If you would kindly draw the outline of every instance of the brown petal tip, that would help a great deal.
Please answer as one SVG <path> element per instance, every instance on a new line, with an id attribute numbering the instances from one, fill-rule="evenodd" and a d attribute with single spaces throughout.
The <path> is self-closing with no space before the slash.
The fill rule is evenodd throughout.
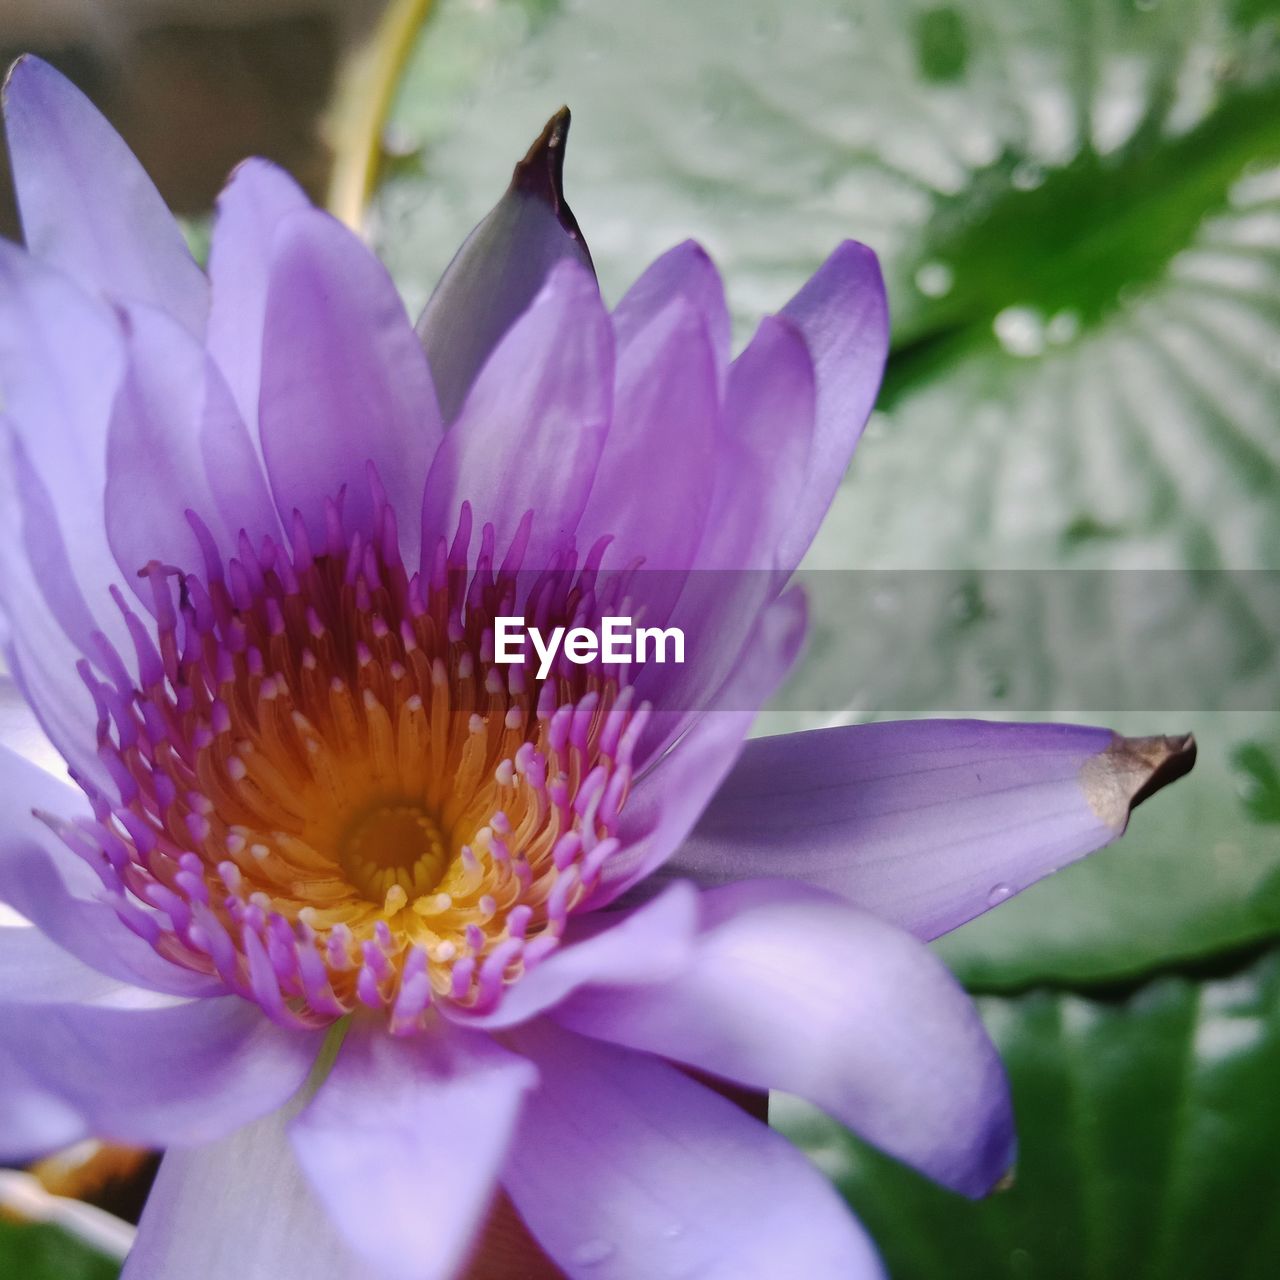
<path id="1" fill-rule="evenodd" d="M 1102 820 L 1118 831 L 1123 829 L 1132 809 L 1191 771 L 1196 759 L 1197 745 L 1193 734 L 1128 738 L 1117 735 L 1105 750 L 1087 760 L 1082 768 L 1081 781 L 1089 805 Z"/>
<path id="2" fill-rule="evenodd" d="M 556 215 L 565 231 L 585 246 L 585 240 L 564 195 L 563 174 L 571 116 L 568 106 L 562 106 L 549 120 L 524 157 L 515 165 L 510 188 L 545 202 Z"/>

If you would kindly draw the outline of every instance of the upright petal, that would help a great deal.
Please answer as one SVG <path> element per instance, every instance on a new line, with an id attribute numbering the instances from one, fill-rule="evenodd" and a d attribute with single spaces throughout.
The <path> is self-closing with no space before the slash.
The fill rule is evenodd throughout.
<path id="1" fill-rule="evenodd" d="M 646 693 L 656 704 L 687 710 L 702 705 L 745 659 L 759 614 L 772 601 L 794 565 L 779 560 L 779 553 L 798 506 L 806 500 L 803 489 L 813 429 L 814 375 L 805 344 L 793 326 L 776 318 L 765 318 L 751 343 L 732 366 L 719 441 L 710 509 L 695 559 L 696 571 L 686 577 L 671 620 L 689 639 L 685 665 L 645 673 Z"/>
<path id="2" fill-rule="evenodd" d="M 677 297 L 618 351 L 612 421 L 576 539 L 585 550 L 603 536 L 612 538 L 608 553 L 610 563 L 627 564 L 641 558 L 644 570 L 688 570 L 703 532 L 715 479 L 719 409 L 713 348 L 703 317 L 691 303 Z M 662 573 L 646 579 L 649 588 L 679 591 L 676 575 Z M 665 620 L 675 597 L 648 601 L 655 610 L 650 616 Z"/>
<path id="3" fill-rule="evenodd" d="M 444 273 L 416 326 L 428 358 L 445 422 L 454 421 L 476 377 L 506 331 L 533 302 L 555 265 L 570 260 L 590 272 L 593 268 L 586 243 L 563 195 L 563 167 L 570 120 L 567 107 L 555 114 L 524 158 L 516 165 L 511 184 L 501 200 L 468 237 Z"/>
<path id="4" fill-rule="evenodd" d="M 723 395 L 730 350 L 731 326 L 722 281 L 709 255 L 699 244 L 690 240 L 677 245 L 654 261 L 629 288 L 612 313 L 613 324 L 620 365 L 629 345 L 652 321 L 676 299 L 684 299 L 702 319 L 709 339 L 715 365 L 717 390 Z"/>
<path id="5" fill-rule="evenodd" d="M 523 564 L 530 569 L 547 569 L 554 554 L 572 540 L 588 498 L 609 423 L 613 370 L 612 342 L 608 321 L 593 276 L 578 264 L 566 260 L 553 268 L 542 291 L 502 340 L 476 378 L 457 422 L 444 438 L 428 476 L 423 507 L 423 547 L 430 548 L 438 538 L 452 538 L 464 502 L 470 501 L 479 523 L 493 522 L 498 549 L 506 550 L 526 512 L 537 513 Z"/>
<path id="6" fill-rule="evenodd" d="M 789 1143 L 734 1104 L 655 1058 L 622 1050 L 537 1023 L 512 1034 L 516 1046 L 535 1060 L 541 1073 L 541 1086 L 528 1100 L 503 1181 L 518 1210 L 541 1245 L 572 1280 L 774 1280 L 782 1276 L 840 1277 L 849 1280 L 882 1275 L 874 1251 L 831 1184 Z"/>
<path id="7" fill-rule="evenodd" d="M 84 654 L 94 652 L 88 631 L 97 626 L 116 641 L 127 642 L 127 634 L 106 590 L 117 574 L 105 537 L 104 500 L 108 424 L 112 404 L 123 370 L 123 344 L 119 328 L 109 310 L 80 291 L 64 276 L 0 240 L 0 395 L 16 447 L 6 468 L 11 483 L 17 482 L 28 558 L 41 568 L 38 580 L 50 608 Z"/>
<path id="8" fill-rule="evenodd" d="M 21 699 L 32 712 L 42 733 L 81 779 L 100 788 L 109 784 L 109 777 L 95 755 L 96 710 L 75 668 L 83 653 L 67 632 L 71 631 L 88 645 L 95 626 L 72 576 L 45 490 L 33 473 L 9 422 L 0 414 L 0 645 Z"/>
<path id="9" fill-rule="evenodd" d="M 255 442 L 258 438 L 258 418 L 267 294 L 274 239 L 281 222 L 289 215 L 311 207 L 308 198 L 289 175 L 268 161 L 252 158 L 238 166 L 218 199 L 209 257 L 211 296 L 207 345 L 233 395 L 241 417 Z"/>
<path id="10" fill-rule="evenodd" d="M 345 1238 L 389 1280 L 448 1280 L 457 1273 L 486 1214 L 523 1098 L 537 1080 L 533 1064 L 503 1049 L 483 1035 L 439 1024 L 436 1034 L 407 1041 L 392 1039 L 383 1028 L 356 1024 L 344 1042 L 335 1065 L 314 1099 L 292 1124 L 290 1134 L 300 1165 Z"/>
<path id="11" fill-rule="evenodd" d="M 810 500 L 804 488 L 813 440 L 816 395 L 814 370 L 806 344 L 794 325 L 777 317 L 765 317 L 752 340 L 730 369 L 712 510 L 697 555 L 697 568 L 733 571 L 773 571 L 784 577 L 795 565 L 780 559 L 785 533 L 801 505 Z"/>
<path id="12" fill-rule="evenodd" d="M 949 931 L 1048 874 L 1121 835 L 1132 807 L 1191 768 L 1196 750 L 1191 738 L 1124 739 L 1104 729 L 1062 725 L 1027 725 L 965 721 L 910 721 L 864 725 L 753 740 L 691 836 L 662 873 L 707 884 L 774 876 L 801 880 L 830 890 L 878 916 L 929 940 Z"/>
<path id="13" fill-rule="evenodd" d="M 419 508 L 428 464 L 440 437 L 440 419 L 427 363 L 389 275 L 367 247 L 329 215 L 310 209 L 285 218 L 276 237 L 266 309 L 259 419 L 263 450 L 277 506 L 287 529 L 295 509 L 301 512 L 316 546 L 324 545 L 325 499 L 336 499 L 345 486 L 344 516 L 348 531 L 372 535 L 377 529 L 367 466 L 372 463 L 400 520 L 400 533 L 411 550 L 417 533 L 413 517 Z"/>
<path id="14" fill-rule="evenodd" d="M 1013 1155 L 1013 1121 L 1003 1068 L 971 1001 L 932 953 L 913 937 L 828 895 L 796 884 L 754 881 L 710 891 L 702 900 L 702 934 L 690 964 L 666 983 L 631 987 L 592 985 L 573 995 L 550 1016 L 573 1030 L 686 1064 L 756 1089 L 777 1089 L 805 1097 L 871 1142 L 955 1191 L 983 1196 L 1006 1173 Z"/>
<path id="15" fill-rule="evenodd" d="M 142 302 L 165 310 L 197 337 L 203 337 L 208 309 L 208 284 L 191 255 L 180 230 L 155 187 L 122 139 L 78 88 L 37 57 L 27 56 L 14 65 L 4 90 L 4 116 L 25 240 L 31 253 L 60 268 L 88 290 L 117 300 Z"/>
<path id="16" fill-rule="evenodd" d="M 288 1119 L 301 1103 L 292 1103 L 209 1146 L 193 1149 L 173 1148 L 166 1152 L 143 1213 L 135 1245 L 125 1264 L 122 1280 L 225 1280 L 229 1277 L 268 1277 L 272 1280 L 369 1280 L 368 1264 L 348 1247 L 302 1173 L 285 1130 Z"/>
<path id="17" fill-rule="evenodd" d="M 885 290 L 876 255 L 861 243 L 844 241 L 781 312 L 802 331 L 809 348 L 817 378 L 817 418 L 813 446 L 806 475 L 804 503 L 799 504 L 779 553 L 782 560 L 796 565 L 812 540 L 842 478 L 876 398 L 888 352 L 889 328 Z"/>
<path id="18" fill-rule="evenodd" d="M 197 514 L 225 555 L 235 555 L 239 531 L 245 530 L 255 539 L 279 529 L 256 454 L 220 374 L 201 345 L 164 313 L 143 306 L 125 311 L 127 362 L 125 376 L 112 411 L 109 431 L 106 506 L 107 535 L 122 576 L 149 608 L 153 594 L 138 572 L 152 560 L 189 569 L 201 565 L 201 549 L 186 512 Z"/>

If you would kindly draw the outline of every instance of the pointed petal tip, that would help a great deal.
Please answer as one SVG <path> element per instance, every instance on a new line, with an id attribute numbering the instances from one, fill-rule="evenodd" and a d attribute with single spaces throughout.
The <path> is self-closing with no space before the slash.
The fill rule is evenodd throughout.
<path id="1" fill-rule="evenodd" d="M 1122 830 L 1132 810 L 1167 786 L 1188 774 L 1196 762 L 1197 746 L 1193 733 L 1129 738 L 1116 735 L 1106 749 L 1085 762 L 1081 776 L 1083 788 L 1090 806 L 1109 826 Z"/>
<path id="2" fill-rule="evenodd" d="M 584 238 L 564 195 L 563 174 L 571 116 L 569 106 L 561 106 L 550 118 L 523 158 L 514 167 L 510 190 L 520 191 L 542 201 L 552 209 L 566 232 L 581 245 L 583 251 L 589 255 Z"/>
<path id="3" fill-rule="evenodd" d="M 1190 773 L 1197 759 L 1198 746 L 1193 733 L 1139 738 L 1119 739 L 1117 745 L 1134 757 L 1143 762 L 1149 770 L 1146 780 L 1132 796 L 1131 806 L 1136 807 L 1167 786 Z"/>
<path id="4" fill-rule="evenodd" d="M 20 79 L 24 74 L 30 74 L 25 69 L 30 66 L 44 66 L 42 60 L 29 53 L 24 53 L 14 60 L 6 70 L 0 88 L 0 108 L 7 108 L 9 104 L 10 94 L 16 81 Z"/>

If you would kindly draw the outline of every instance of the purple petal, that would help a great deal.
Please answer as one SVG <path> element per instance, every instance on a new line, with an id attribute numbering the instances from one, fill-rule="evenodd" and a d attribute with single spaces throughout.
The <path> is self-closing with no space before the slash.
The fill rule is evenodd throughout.
<path id="1" fill-rule="evenodd" d="M 127 632 L 107 592 L 117 572 L 106 541 L 103 510 L 109 413 L 123 368 L 123 344 L 112 315 L 62 276 L 0 240 L 0 393 L 13 440 L 9 483 L 17 485 L 27 554 L 37 571 L 36 580 L 57 620 L 86 655 L 94 650 L 88 633 L 96 626 L 114 640 L 127 644 Z"/>
<path id="2" fill-rule="evenodd" d="M 198 515 L 226 556 L 236 554 L 238 533 L 245 529 L 253 538 L 280 530 L 256 454 L 221 376 L 203 348 L 163 312 L 136 306 L 125 313 L 127 362 L 125 375 L 112 412 L 109 431 L 106 506 L 107 535 L 122 575 L 146 606 L 151 607 L 152 591 L 138 572 L 152 560 L 187 568 L 201 565 L 201 549 L 187 516 L 189 510 Z"/>
<path id="3" fill-rule="evenodd" d="M 220 984 L 163 959 L 143 940 L 126 927 L 109 904 L 100 879 L 32 811 L 39 811 L 66 820 L 88 815 L 83 794 L 0 745 L 0 792 L 6 799 L 0 814 L 0 897 L 66 951 L 91 968 L 116 980 L 156 991 L 183 996 L 206 995 L 221 990 Z M 13 990 L 8 984 L 0 984 L 0 990 Z"/>
<path id="4" fill-rule="evenodd" d="M 14 1052 L 43 1092 L 84 1117 L 91 1130 L 104 1138 L 147 1146 L 202 1144 L 215 1140 L 278 1107 L 306 1081 L 324 1034 L 281 1030 L 253 1004 L 233 996 L 156 1006 L 164 997 L 121 989 L 98 1004 L 80 1004 L 57 1000 L 15 1003 L 0 998 L 0 1044 L 22 1047 Z"/>
<path id="5" fill-rule="evenodd" d="M 557 263 L 568 260 L 591 272 L 591 257 L 563 195 L 562 172 L 570 118 L 567 108 L 556 114 L 515 169 L 510 187 L 501 200 L 468 237 L 444 273 L 416 327 L 427 354 L 445 422 L 454 421 L 476 377 L 508 329 L 532 303 Z"/>
<path id="6" fill-rule="evenodd" d="M 505 336 L 478 375 L 458 419 L 442 443 L 428 476 L 423 507 L 423 547 L 428 550 L 441 538 L 451 538 L 465 501 L 470 501 L 479 523 L 493 522 L 500 555 L 509 546 L 525 513 L 533 509 L 537 514 L 523 562 L 526 569 L 544 569 L 572 537 L 584 510 L 608 428 L 613 371 L 611 332 L 595 281 L 587 270 L 568 260 L 554 266 L 541 293 Z"/>
<path id="7" fill-rule="evenodd" d="M 717 389 L 723 394 L 730 349 L 731 327 L 722 282 L 713 262 L 703 247 L 691 240 L 683 242 L 656 259 L 633 284 L 613 311 L 612 319 L 620 367 L 629 344 L 675 299 L 685 299 L 701 317 L 710 341 L 715 364 Z"/>
<path id="8" fill-rule="evenodd" d="M 0 1000 L 7 1004 L 90 1003 L 109 1003 L 114 999 L 133 999 L 137 1002 L 146 1001 L 143 995 L 130 996 L 124 984 L 89 967 L 50 940 L 41 930 L 33 925 L 0 926 Z M 154 1003 L 163 1005 L 173 1003 L 157 996 Z"/>
<path id="9" fill-rule="evenodd" d="M 20 1045 L 0 1043 L 0 1160 L 20 1166 L 89 1136 L 84 1120 L 67 1103 L 47 1092 L 23 1061 Z M 38 975 L 32 983 L 63 981 L 58 964 L 72 961 L 31 927 L 0 927 L 0 972 L 7 974 L 16 967 Z"/>
<path id="10" fill-rule="evenodd" d="M 253 158 L 238 166 L 218 200 L 209 258 L 211 297 L 207 345 L 232 393 L 242 419 L 256 441 L 263 351 L 263 335 L 273 243 L 276 231 L 288 215 L 311 207 L 307 196 L 287 173 L 265 160 Z"/>
<path id="11" fill-rule="evenodd" d="M 136 1242 L 126 1262 L 121 1280 L 227 1280 L 228 1276 L 271 1280 L 369 1280 L 369 1266 L 349 1250 L 303 1175 L 285 1130 L 293 1104 L 244 1128 L 213 1145 L 191 1150 L 172 1148 L 165 1155 L 142 1216 Z"/>
<path id="12" fill-rule="evenodd" d="M 612 421 L 576 539 L 581 549 L 591 548 L 600 537 L 611 537 L 610 562 L 627 565 L 640 557 L 646 570 L 685 570 L 691 565 L 707 516 L 715 474 L 719 410 L 713 349 L 702 316 L 689 302 L 677 298 L 618 350 Z M 665 618 L 673 601 L 650 601 L 654 617 Z M 655 583 L 675 575 L 659 575 Z"/>
<path id="13" fill-rule="evenodd" d="M 65 552 L 48 507 L 47 495 L 33 474 L 6 420 L 0 414 L 0 646 L 24 705 L 38 723 L 39 730 L 84 781 L 101 788 L 111 781 L 95 754 L 97 716 L 92 701 L 75 671 L 81 655 L 48 601 L 51 595 L 68 615 L 68 623 L 88 638 L 94 627 L 65 562 Z M 31 547 L 43 550 L 41 559 L 33 561 L 28 552 Z M 61 592 L 50 589 L 51 581 L 62 588 Z"/>
<path id="14" fill-rule="evenodd" d="M 814 380 L 807 349 L 793 325 L 768 317 L 745 352 L 732 366 L 718 454 L 711 508 L 696 556 L 697 571 L 687 577 L 671 620 L 691 639 L 685 665 L 646 672 L 644 693 L 658 704 L 687 709 L 704 704 L 708 694 L 723 685 L 747 654 L 754 623 L 794 566 L 776 559 L 784 534 L 804 496 L 803 488 L 813 424 Z"/>
<path id="15" fill-rule="evenodd" d="M 575 934 L 572 923 L 564 944 L 507 991 L 495 1012 L 475 1018 L 457 1015 L 462 1024 L 493 1029 L 514 1026 L 555 1005 L 582 986 L 603 984 L 611 990 L 662 982 L 682 971 L 692 958 L 697 918 L 697 895 L 690 885 L 675 883 L 654 900 L 628 913 L 595 913 L 579 918 L 586 927 Z"/>
<path id="16" fill-rule="evenodd" d="M 1195 757 L 1191 738 L 1124 739 L 1104 729 L 1062 725 L 1025 725 L 959 721 L 911 721 L 862 725 L 751 741 L 687 843 L 662 872 L 708 884 L 762 877 L 796 878 L 829 890 L 926 940 L 949 931 L 1053 871 L 1119 837 L 1133 805 L 1189 769 Z"/>
<path id="17" fill-rule="evenodd" d="M 814 536 L 842 478 L 876 399 L 888 351 L 889 326 L 884 284 L 875 254 L 863 244 L 846 240 L 830 257 L 781 312 L 802 331 L 808 345 L 817 377 L 817 410 L 816 429 L 804 487 L 805 501 L 797 506 L 795 518 L 778 551 L 783 563 L 797 564 Z"/>
<path id="18" fill-rule="evenodd" d="M 718 708 L 705 711 L 662 759 L 638 781 L 623 811 L 618 833 L 624 848 L 606 863 L 599 884 L 587 900 L 590 910 L 606 905 L 667 860 L 684 840 L 741 751 L 745 736 L 759 708 L 778 686 L 798 654 L 805 633 L 806 615 L 803 594 L 797 590 L 786 593 L 760 618 L 754 640 L 737 671 L 719 697 Z"/>
<path id="19" fill-rule="evenodd" d="M 1004 1070 L 973 1005 L 939 960 L 911 935 L 812 888 L 772 881 L 754 881 L 713 890 L 702 898 L 702 934 L 691 964 L 665 984 L 626 988 L 593 986 L 574 995 L 551 1014 L 558 1023 L 579 1032 L 684 1063 L 755 1089 L 777 1089 L 805 1097 L 874 1144 L 954 1190 L 973 1196 L 985 1195 L 1007 1170 L 1013 1156 L 1013 1122 Z"/>
<path id="20" fill-rule="evenodd" d="M 0 744 L 12 751 L 17 755 L 56 776 L 65 773 L 65 763 L 41 728 L 31 708 L 11 678 L 0 674 Z"/>
<path id="21" fill-rule="evenodd" d="M 208 287 L 165 203 L 125 143 L 91 103 L 75 86 L 42 60 L 28 55 L 15 63 L 4 89 L 4 114 L 18 202 L 27 246 L 33 254 L 58 267 L 88 290 L 117 300 L 142 302 L 165 310 L 197 337 L 203 336 L 208 306 Z"/>
<path id="22" fill-rule="evenodd" d="M 873 1250 L 831 1184 L 788 1142 L 732 1103 L 663 1062 L 554 1029 L 542 1021 L 512 1034 L 517 1048 L 535 1059 L 542 1083 L 528 1101 L 503 1181 L 516 1207 L 537 1240 L 572 1280 L 678 1280 L 744 1280 L 749 1277 L 879 1277 L 882 1273 Z"/>
<path id="23" fill-rule="evenodd" d="M 428 463 L 440 438 L 440 420 L 426 360 L 386 270 L 356 236 L 326 214 L 310 210 L 288 216 L 277 235 L 267 298 L 259 420 L 263 450 L 277 506 L 287 529 L 295 509 L 302 513 L 315 546 L 324 546 L 325 499 L 336 499 L 345 485 L 344 517 L 348 532 L 378 533 L 367 469 L 371 461 L 400 520 L 401 539 L 411 551 L 418 532 L 415 523 Z"/>
<path id="24" fill-rule="evenodd" d="M 538 1079 L 532 1065 L 484 1036 L 439 1024 L 433 1034 L 405 1042 L 391 1038 L 383 1028 L 356 1024 L 342 1045 L 334 1068 L 314 1099 L 290 1126 L 290 1136 L 301 1167 L 346 1240 L 390 1280 L 446 1280 L 455 1275 L 485 1217 L 524 1097 Z"/>
<path id="25" fill-rule="evenodd" d="M 799 506 L 810 499 L 803 489 L 813 437 L 816 393 L 814 372 L 804 340 L 792 324 L 776 317 L 765 317 L 748 347 L 732 364 L 724 410 L 724 428 L 712 511 L 697 558 L 698 569 L 790 571 L 795 566 L 777 559 L 785 531 Z"/>
<path id="26" fill-rule="evenodd" d="M 0 1041 L 0 1160 L 23 1164 L 86 1136 L 89 1131 L 83 1117 L 69 1102 L 48 1088 L 35 1061 L 28 1060 L 21 1041 Z M 17 928 L 0 928 L 0 988 L 6 1000 L 21 1004 L 54 1001 L 109 1001 L 124 995 L 119 982 L 87 968 L 44 936 L 39 929 L 30 926 Z"/>

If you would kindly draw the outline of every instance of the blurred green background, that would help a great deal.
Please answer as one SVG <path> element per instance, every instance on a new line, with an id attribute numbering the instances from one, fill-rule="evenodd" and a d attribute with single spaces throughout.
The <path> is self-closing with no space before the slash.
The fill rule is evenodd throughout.
<path id="1" fill-rule="evenodd" d="M 21 21 L 0 20 L 0 47 L 34 47 L 60 61 L 121 123 L 180 211 L 199 221 L 229 163 L 250 149 L 277 157 L 372 239 L 415 310 L 552 110 L 573 107 L 568 190 L 610 300 L 659 252 L 689 235 L 704 241 L 725 274 L 739 339 L 792 292 L 842 237 L 864 239 L 881 254 L 890 286 L 895 338 L 883 399 L 809 561 L 810 567 L 971 570 L 962 599 L 936 617 L 926 643 L 982 692 L 973 709 L 999 715 L 1010 661 L 1000 595 L 986 575 L 1000 569 L 1280 569 L 1280 4 L 1272 0 L 630 0 L 403 0 L 382 4 L 143 2 L 119 5 L 119 30 L 69 3 L 56 30 L 13 0 Z M 1072 713 L 1131 733 L 1196 731 L 1202 750 L 1196 773 L 1136 816 L 1124 844 L 1056 876 L 944 941 L 940 950 L 977 995 L 1012 1074 L 1024 1150 L 1015 1187 L 976 1207 L 924 1185 L 793 1100 L 775 1098 L 772 1117 L 831 1174 L 874 1232 L 895 1277 L 1270 1277 L 1280 1272 L 1280 893 L 1280 597 L 1234 594 L 1229 575 L 1200 575 L 1149 638 L 1150 658 L 1206 677 L 1194 710 Z M 1035 660 L 1045 717 L 1064 714 L 1073 658 L 1105 637 L 1119 606 L 1108 596 L 1064 622 L 1031 612 L 1015 620 L 1020 658 Z M 886 657 L 845 719 L 921 709 L 920 671 Z M 0 1224 L 0 1275 L 79 1276 L 50 1238 Z M 836 629 L 858 623 L 820 609 L 800 691 L 840 661 Z M 816 717 L 778 711 L 769 729 L 810 726 Z"/>

